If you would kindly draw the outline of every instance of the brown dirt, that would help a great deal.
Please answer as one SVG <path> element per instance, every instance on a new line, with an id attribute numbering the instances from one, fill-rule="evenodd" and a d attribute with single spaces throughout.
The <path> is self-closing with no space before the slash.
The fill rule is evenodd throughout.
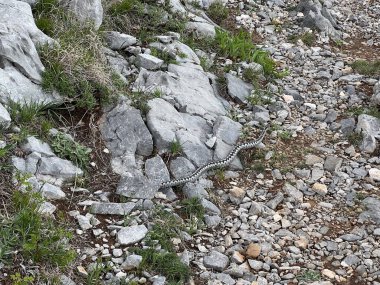
<path id="1" fill-rule="evenodd" d="M 380 47 L 372 46 L 367 46 L 365 43 L 367 40 L 360 38 L 354 38 L 347 42 L 350 44 L 340 47 L 336 47 L 336 45 L 335 44 L 335 49 L 337 49 L 346 54 L 350 57 L 347 58 L 353 61 L 360 59 L 372 61 L 377 59 L 379 61 Z"/>

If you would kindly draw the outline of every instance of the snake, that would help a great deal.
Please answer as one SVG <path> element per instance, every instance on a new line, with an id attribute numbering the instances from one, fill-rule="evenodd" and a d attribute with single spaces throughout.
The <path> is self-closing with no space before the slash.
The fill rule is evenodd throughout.
<path id="1" fill-rule="evenodd" d="M 167 181 L 160 183 L 159 189 L 172 187 L 181 185 L 190 182 L 197 180 L 205 171 L 226 166 L 230 164 L 241 150 L 253 148 L 261 143 L 265 136 L 268 126 L 266 126 L 262 131 L 259 136 L 257 140 L 253 141 L 249 141 L 235 146 L 229 153 L 225 158 L 217 161 L 211 162 L 202 166 L 201 166 L 188 176 L 181 178 Z"/>

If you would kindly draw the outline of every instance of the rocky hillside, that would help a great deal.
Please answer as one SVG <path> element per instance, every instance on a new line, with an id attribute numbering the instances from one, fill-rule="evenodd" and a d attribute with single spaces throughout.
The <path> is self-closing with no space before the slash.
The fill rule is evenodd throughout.
<path id="1" fill-rule="evenodd" d="M 0 0 L 0 284 L 90 284 L 210 284 L 247 285 L 314 284 L 380 285 L 380 108 L 380 2 L 369 0 L 105 0 Z M 192 181 L 170 188 L 161 187 L 162 182 L 193 176 L 198 168 L 223 159 L 241 143 L 256 140 L 264 126 L 268 127 L 265 137 L 257 146 L 243 150 L 226 166 L 209 169 Z"/>

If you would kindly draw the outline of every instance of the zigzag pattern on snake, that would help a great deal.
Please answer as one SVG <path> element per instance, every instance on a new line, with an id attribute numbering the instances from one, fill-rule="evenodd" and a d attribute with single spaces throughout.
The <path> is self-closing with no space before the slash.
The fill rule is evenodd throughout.
<path id="1" fill-rule="evenodd" d="M 176 186 L 190 182 L 192 182 L 199 178 L 204 172 L 208 170 L 225 166 L 231 163 L 236 156 L 241 150 L 253 148 L 261 143 L 266 133 L 268 126 L 266 126 L 262 132 L 257 140 L 244 143 L 238 145 L 233 149 L 230 152 L 225 159 L 220 160 L 212 162 L 200 167 L 194 172 L 188 176 L 181 178 L 160 183 L 160 188 L 166 188 Z"/>

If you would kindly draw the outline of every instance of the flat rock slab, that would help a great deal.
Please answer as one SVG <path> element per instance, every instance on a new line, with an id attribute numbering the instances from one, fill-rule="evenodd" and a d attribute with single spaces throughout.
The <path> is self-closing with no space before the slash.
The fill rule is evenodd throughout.
<path id="1" fill-rule="evenodd" d="M 130 106 L 124 102 L 121 102 L 103 117 L 100 129 L 108 147 L 114 157 L 130 154 L 134 155 L 135 153 L 139 155 L 147 156 L 151 154 L 153 150 L 153 142 L 152 137 L 141 116 L 140 111 Z"/>
<path id="2" fill-rule="evenodd" d="M 228 72 L 225 76 L 225 77 L 227 81 L 227 87 L 229 96 L 230 96 L 237 101 L 237 102 L 242 103 L 246 102 L 247 98 L 251 95 L 251 91 L 253 90 L 253 85 L 245 82 L 241 79 L 229 73 Z"/>
<path id="3" fill-rule="evenodd" d="M 148 229 L 144 226 L 146 225 L 134 225 L 136 226 L 124 227 L 117 233 L 117 242 L 121 244 L 122 245 L 131 245 L 136 243 L 140 241 L 145 237 L 148 232 Z"/>
<path id="4" fill-rule="evenodd" d="M 136 171 L 132 173 L 127 173 L 127 175 L 122 177 L 119 183 L 117 188 L 116 193 L 123 196 L 131 198 L 148 199 L 152 199 L 159 188 L 159 183 L 149 179 L 139 172 Z"/>
<path id="5" fill-rule="evenodd" d="M 70 161 L 66 160 L 56 157 L 42 157 L 40 160 L 40 164 L 37 170 L 36 174 L 44 175 L 48 175 L 52 176 L 56 178 L 60 178 L 65 180 L 69 179 L 73 179 L 78 176 L 83 176 L 83 171 L 77 167 Z"/>
<path id="6" fill-rule="evenodd" d="M 216 251 L 212 251 L 210 254 L 210 255 L 204 257 L 203 262 L 205 266 L 205 267 L 214 269 L 218 271 L 222 271 L 223 270 L 228 266 L 229 262 L 229 258 L 225 255 L 221 253 Z"/>
<path id="7" fill-rule="evenodd" d="M 94 203 L 91 205 L 90 212 L 93 214 L 116 215 L 125 215 L 131 212 L 134 208 L 135 207 L 135 203 L 131 202 L 126 202 L 128 203 Z"/>

